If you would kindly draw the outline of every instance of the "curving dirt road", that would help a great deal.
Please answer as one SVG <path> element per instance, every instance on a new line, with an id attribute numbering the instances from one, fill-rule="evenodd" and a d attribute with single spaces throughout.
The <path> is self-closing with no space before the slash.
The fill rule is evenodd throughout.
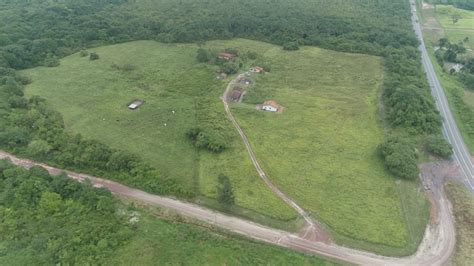
<path id="1" fill-rule="evenodd" d="M 430 187 L 433 201 L 437 206 L 435 215 L 427 228 L 423 241 L 415 255 L 403 258 L 391 258 L 327 243 L 311 241 L 294 234 L 271 228 L 262 225 L 204 208 L 198 205 L 169 198 L 150 194 L 143 191 L 131 188 L 115 182 L 83 174 L 63 170 L 29 160 L 19 158 L 0 150 L 0 159 L 8 159 L 14 164 L 22 167 L 29 168 L 36 165 L 44 168 L 54 175 L 64 172 L 71 178 L 80 182 L 88 180 L 96 187 L 103 187 L 117 195 L 122 196 L 154 206 L 160 206 L 173 210 L 182 215 L 212 224 L 218 227 L 255 239 L 283 247 L 312 254 L 319 255 L 351 263 L 367 265 L 442 265 L 448 260 L 454 249 L 455 241 L 455 233 L 449 204 L 441 187 L 437 186 L 443 181 L 435 182 L 431 181 L 444 176 L 440 170 L 429 166 L 422 169 L 425 185 Z"/>
<path id="2" fill-rule="evenodd" d="M 307 229 L 303 236 L 310 238 L 316 238 L 323 239 L 328 241 L 328 238 L 319 225 L 310 217 L 308 213 L 303 210 L 300 206 L 276 187 L 267 176 L 261 167 L 249 142 L 247 137 L 238 123 L 231 112 L 227 101 L 229 92 L 233 86 L 238 85 L 238 80 L 239 80 L 245 77 L 242 73 L 234 79 L 229 82 L 221 98 L 225 109 L 226 115 L 233 125 L 240 136 L 243 142 L 251 160 L 256 170 L 260 177 L 269 188 L 281 199 L 291 207 L 296 210 L 299 215 L 304 218 L 307 224 Z"/>

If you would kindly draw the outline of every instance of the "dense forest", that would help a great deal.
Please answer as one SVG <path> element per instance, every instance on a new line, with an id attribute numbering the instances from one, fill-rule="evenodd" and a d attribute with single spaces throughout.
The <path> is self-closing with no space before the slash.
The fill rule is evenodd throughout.
<path id="1" fill-rule="evenodd" d="M 298 1 L 278 0 L 255 1 L 245 0 L 228 1 L 214 0 L 72 0 L 54 1 L 28 0 L 24 1 L 0 1 L 0 91 L 2 95 L 0 107 L 0 147 L 39 160 L 51 162 L 58 166 L 72 168 L 117 179 L 152 192 L 192 197 L 195 192 L 182 190 L 170 180 L 160 178 L 159 171 L 143 163 L 137 156 L 120 151 L 115 151 L 100 143 L 65 133 L 61 115 L 50 109 L 45 101 L 38 97 L 27 99 L 23 96 L 23 86 L 29 82 L 28 78 L 16 74 L 15 70 L 28 68 L 41 65 L 54 66 L 58 64 L 58 59 L 87 47 L 143 39 L 151 39 L 163 42 L 200 42 L 208 40 L 239 37 L 259 40 L 294 48 L 299 45 L 313 45 L 339 51 L 370 54 L 385 57 L 386 74 L 383 93 L 384 115 L 388 125 L 397 135 L 408 136 L 439 135 L 441 122 L 439 115 L 433 103 L 420 62 L 417 47 L 418 43 L 411 29 L 409 3 L 405 0 L 383 1 L 361 0 L 302 0 Z M 397 158 L 405 158 L 399 148 L 414 150 L 415 142 L 392 150 Z M 412 170 L 417 158 L 403 162 Z"/>
<path id="2" fill-rule="evenodd" d="M 106 189 L 97 189 L 87 184 L 80 184 L 64 175 L 56 176 L 50 176 L 46 170 L 40 167 L 34 167 L 28 170 L 14 166 L 5 161 L 0 161 L 0 265 L 55 265 L 59 263 L 69 265 L 83 265 L 100 264 L 118 248 L 126 243 L 133 235 L 133 229 L 126 214 L 121 215 L 117 213 L 117 200 Z"/>
<path id="3" fill-rule="evenodd" d="M 474 10 L 474 0 L 427 0 L 427 2 L 434 4 L 446 4 L 453 5 L 458 8 L 469 10 Z"/>

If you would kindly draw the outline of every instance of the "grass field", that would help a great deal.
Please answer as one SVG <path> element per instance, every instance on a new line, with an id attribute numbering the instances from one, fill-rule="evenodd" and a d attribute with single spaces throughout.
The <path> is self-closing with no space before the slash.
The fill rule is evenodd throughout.
<path id="1" fill-rule="evenodd" d="M 163 220 L 142 212 L 136 235 L 123 247 L 119 249 L 106 265 L 335 265 L 337 264 L 312 256 L 306 255 L 281 248 L 257 242 L 235 235 L 224 234 L 218 230 L 213 230 L 198 226 L 182 223 L 175 220 Z"/>
<path id="2" fill-rule="evenodd" d="M 383 75 L 381 58 L 342 53 L 307 47 L 295 52 L 285 52 L 278 46 L 247 40 L 237 39 L 228 41 L 213 41 L 205 44 L 206 48 L 221 49 L 230 47 L 257 52 L 273 69 L 270 73 L 260 77 L 256 87 L 247 93 L 245 104 L 232 107 L 239 121 L 248 134 L 260 161 L 276 184 L 327 226 L 341 242 L 374 250 L 381 247 L 388 247 L 380 252 L 394 254 L 406 254 L 413 251 L 421 236 L 426 222 L 426 202 L 416 188 L 416 184 L 397 181 L 387 174 L 377 156 L 376 147 L 383 139 L 382 128 L 378 121 L 376 102 Z M 100 55 L 100 60 L 91 61 L 76 54 L 62 60 L 60 66 L 55 68 L 37 68 L 25 71 L 34 81 L 27 88 L 27 95 L 41 95 L 63 114 L 68 129 L 90 138 L 101 140 L 113 147 L 129 150 L 140 155 L 163 173 L 178 180 L 183 187 L 199 192 L 198 202 L 215 207 L 217 176 L 221 173 L 228 175 L 235 190 L 237 207 L 235 213 L 275 226 L 294 229 L 296 214 L 266 188 L 256 174 L 240 140 L 229 123 L 221 129 L 232 137 L 230 148 L 219 154 L 195 150 L 185 137 L 185 132 L 209 117 L 226 121 L 219 98 L 228 81 L 216 81 L 213 67 L 195 62 L 197 44 L 164 44 L 148 41 L 141 41 L 91 49 Z M 282 115 L 259 113 L 252 104 L 270 98 L 276 100 L 286 108 Z M 137 111 L 128 110 L 126 104 L 135 99 L 143 99 L 147 102 Z M 127 72 L 113 69 L 112 65 L 133 64 L 137 69 Z M 206 102 L 206 113 L 195 107 Z M 290 221 L 294 224 L 285 226 L 277 221 Z M 420 215 L 410 215 L 418 210 Z"/>
<path id="3" fill-rule="evenodd" d="M 286 193 L 338 234 L 372 243 L 402 248 L 415 247 L 423 231 L 426 220 L 426 204 L 421 193 L 416 193 L 416 184 L 403 182 L 404 188 L 415 199 L 407 205 L 400 201 L 399 185 L 385 170 L 378 158 L 376 148 L 383 138 L 382 128 L 378 120 L 376 101 L 383 75 L 381 59 L 374 57 L 340 53 L 307 47 L 295 52 L 284 52 L 277 47 L 268 46 L 263 55 L 271 60 L 272 72 L 258 78 L 256 87 L 249 90 L 242 105 L 234 105 L 233 110 L 240 124 L 247 133 L 260 161 L 272 180 Z M 275 100 L 285 108 L 282 114 L 266 113 L 255 110 L 255 104 L 270 99 Z M 410 208 L 422 209 L 420 216 L 404 218 Z M 406 229 L 416 223 L 414 232 Z"/>
<path id="4" fill-rule="evenodd" d="M 436 5 L 436 9 L 437 17 L 440 23 L 446 28 L 457 28 L 474 29 L 474 12 L 457 8 L 450 5 Z M 457 15 L 459 19 L 456 23 L 453 23 L 453 16 L 455 16 Z"/>
<path id="5" fill-rule="evenodd" d="M 225 121 L 223 107 L 219 99 L 225 86 L 225 82 L 215 80 L 213 68 L 195 61 L 197 45 L 168 45 L 150 41 L 141 41 L 91 49 L 101 55 L 98 61 L 91 61 L 76 54 L 61 60 L 61 66 L 54 68 L 40 67 L 24 72 L 34 80 L 27 88 L 27 95 L 40 95 L 48 99 L 52 106 L 63 114 L 67 128 L 72 132 L 79 133 L 88 138 L 100 140 L 114 148 L 125 149 L 140 155 L 158 169 L 162 174 L 178 180 L 180 185 L 188 190 L 200 191 L 204 197 L 215 198 L 217 177 L 221 173 L 228 174 L 235 190 L 237 206 L 273 218 L 286 221 L 294 219 L 297 214 L 281 201 L 261 182 L 245 152 L 244 148 L 230 124 L 221 130 L 227 131 L 232 136 L 230 149 L 220 154 L 198 152 L 186 138 L 186 131 L 199 124 L 199 117 L 209 117 L 216 116 Z M 126 105 L 135 99 L 145 99 L 145 104 L 136 111 L 130 111 Z M 128 64 L 135 66 L 135 70 L 126 72 L 112 68 L 113 63 L 119 66 Z M 210 102 L 205 114 L 200 113 L 195 106 L 202 102 Z"/>
<path id="6" fill-rule="evenodd" d="M 453 206 L 453 212 L 455 217 L 456 233 L 456 250 L 452 260 L 453 265 L 470 265 L 474 260 L 474 252 L 473 254 L 474 246 L 474 199 L 470 193 L 466 189 L 463 185 L 452 183 L 448 183 L 445 188 L 449 198 Z"/>
<path id="7" fill-rule="evenodd" d="M 447 36 L 449 40 L 453 43 L 458 43 L 462 42 L 467 36 L 470 41 L 464 42 L 464 46 L 469 49 L 474 49 L 474 11 L 470 11 L 456 8 L 452 6 L 444 5 L 436 5 L 436 16 L 437 20 L 444 29 Z M 458 14 L 460 18 L 458 22 L 453 24 L 452 18 L 453 14 Z M 474 51 L 468 51 L 468 54 L 474 55 Z"/>

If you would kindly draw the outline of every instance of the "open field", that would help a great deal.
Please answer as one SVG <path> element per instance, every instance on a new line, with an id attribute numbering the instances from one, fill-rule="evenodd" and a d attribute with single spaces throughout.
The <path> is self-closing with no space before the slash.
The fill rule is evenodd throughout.
<path id="1" fill-rule="evenodd" d="M 106 265 L 235 265 L 337 265 L 315 257 L 260 243 L 235 235 L 229 235 L 203 227 L 181 223 L 176 221 L 162 220 L 145 213 L 141 218 L 136 235 L 123 248 L 119 249 Z"/>
<path id="2" fill-rule="evenodd" d="M 216 81 L 213 68 L 203 64 L 198 64 L 195 60 L 197 45 L 168 45 L 150 41 L 141 41 L 91 49 L 99 54 L 100 60 L 91 61 L 76 54 L 61 60 L 61 66 L 54 68 L 41 67 L 25 71 L 34 81 L 27 89 L 27 95 L 40 95 L 46 98 L 54 108 L 62 113 L 67 127 L 72 132 L 79 133 L 88 138 L 100 140 L 114 148 L 124 149 L 139 155 L 158 169 L 160 173 L 178 180 L 183 189 L 198 191 L 205 197 L 214 198 L 216 194 L 217 176 L 221 173 L 228 175 L 234 187 L 237 206 L 258 214 L 284 221 L 293 220 L 297 214 L 268 190 L 256 174 L 243 146 L 230 125 L 221 129 L 231 136 L 231 147 L 221 154 L 217 154 L 196 150 L 186 137 L 187 130 L 200 124 L 200 120 L 217 117 L 223 124 L 227 125 L 219 97 L 225 86 L 225 82 Z M 129 110 L 126 105 L 135 99 L 143 99 L 146 103 L 135 111 Z M 125 71 L 112 68 L 113 64 L 120 66 L 128 64 L 134 66 L 135 70 Z M 208 103 L 204 112 L 195 106 L 201 103 Z"/>
<path id="3" fill-rule="evenodd" d="M 280 188 L 325 224 L 336 240 L 369 249 L 383 249 L 383 253 L 406 254 L 413 251 L 421 237 L 426 221 L 426 202 L 414 183 L 397 181 L 386 172 L 376 153 L 376 146 L 383 140 L 382 128 L 378 121 L 376 101 L 383 75 L 381 58 L 342 53 L 307 47 L 295 52 L 285 52 L 280 47 L 260 42 L 237 39 L 229 41 L 213 41 L 205 44 L 204 48 L 221 49 L 230 47 L 257 52 L 272 68 L 272 72 L 260 77 L 255 89 L 250 89 L 242 105 L 232 107 L 239 121 L 251 140 L 258 157 L 270 177 Z M 206 205 L 215 206 L 217 176 L 221 173 L 228 175 L 236 193 L 235 213 L 274 225 L 276 221 L 292 221 L 297 215 L 267 189 L 256 174 L 240 140 L 227 121 L 219 97 L 227 83 L 215 80 L 214 67 L 196 62 L 195 57 L 198 46 L 190 44 L 162 44 L 150 41 L 140 41 L 91 49 L 101 55 L 99 60 L 91 61 L 76 54 L 63 59 L 60 66 L 55 68 L 40 67 L 24 72 L 34 80 L 27 88 L 27 95 L 42 95 L 64 116 L 67 128 L 86 137 L 100 140 L 115 148 L 125 149 L 140 155 L 164 174 L 177 179 L 184 188 L 199 192 L 198 201 Z M 213 119 L 224 126 L 220 129 L 231 137 L 230 148 L 219 154 L 196 150 L 185 138 L 186 131 L 207 119 Z M 286 109 L 283 114 L 276 115 L 258 112 L 252 105 L 265 99 L 275 99 Z M 145 104 L 136 111 L 129 111 L 126 105 L 134 99 L 145 99 Z M 132 71 L 117 70 L 112 64 L 120 66 L 129 64 L 135 67 Z M 198 107 L 206 103 L 204 111 Z"/>
<path id="4" fill-rule="evenodd" d="M 416 183 L 400 183 L 387 173 L 378 158 L 376 148 L 383 138 L 382 128 L 378 120 L 376 101 L 383 75 L 381 60 L 376 57 L 340 53 L 307 47 L 295 52 L 284 52 L 277 47 L 267 45 L 264 55 L 271 62 L 272 72 L 258 78 L 256 87 L 249 89 L 243 103 L 232 107 L 237 119 L 248 136 L 258 158 L 269 176 L 281 190 L 294 199 L 337 234 L 371 243 L 413 250 L 420 239 L 426 222 L 426 203 L 421 193 L 417 192 Z M 283 114 L 265 113 L 255 110 L 255 104 L 272 98 L 285 108 Z M 400 200 L 400 187 L 412 199 L 409 204 Z M 419 209 L 418 216 L 405 215 Z"/>
<path id="5" fill-rule="evenodd" d="M 474 30 L 474 12 L 457 8 L 450 5 L 436 5 L 436 11 L 437 17 L 440 23 L 446 28 L 470 29 Z M 453 23 L 453 16 L 458 16 L 458 21 L 455 23 Z"/>
<path id="6" fill-rule="evenodd" d="M 456 247 L 456 251 L 452 259 L 453 265 L 467 265 L 474 261 L 474 253 L 472 252 L 474 249 L 474 199 L 470 193 L 461 185 L 453 183 L 448 183 L 445 188 L 452 204 L 456 223 L 456 238 L 457 242 Z"/>

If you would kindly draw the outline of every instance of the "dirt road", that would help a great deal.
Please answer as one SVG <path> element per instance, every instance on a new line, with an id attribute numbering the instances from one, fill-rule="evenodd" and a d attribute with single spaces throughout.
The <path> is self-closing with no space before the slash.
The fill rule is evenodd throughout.
<path id="1" fill-rule="evenodd" d="M 326 243 L 311 241 L 284 231 L 270 228 L 262 225 L 207 209 L 197 205 L 170 198 L 150 194 L 143 191 L 131 188 L 115 182 L 87 175 L 59 169 L 29 160 L 18 158 L 8 153 L 0 151 L 0 159 L 8 159 L 16 165 L 28 168 L 37 165 L 43 167 L 54 175 L 64 172 L 77 181 L 89 180 L 94 186 L 108 188 L 112 193 L 155 206 L 160 206 L 173 210 L 182 215 L 212 224 L 218 227 L 255 239 L 283 247 L 312 254 L 325 256 L 347 262 L 365 265 L 442 265 L 448 260 L 454 249 L 455 237 L 453 222 L 450 210 L 450 205 L 445 196 L 442 187 L 437 187 L 443 181 L 431 182 L 442 176 L 442 172 L 431 166 L 425 166 L 422 170 L 425 184 L 430 187 L 433 194 L 433 200 L 437 207 L 434 217 L 427 228 L 423 241 L 415 255 L 403 258 L 395 258 L 387 257 Z"/>
<path id="2" fill-rule="evenodd" d="M 310 239 L 317 239 L 325 242 L 329 242 L 329 236 L 322 230 L 321 226 L 310 217 L 308 213 L 295 202 L 276 187 L 267 176 L 261 167 L 249 142 L 247 137 L 230 110 L 228 102 L 228 93 L 231 91 L 232 87 L 237 86 L 239 80 L 245 77 L 244 74 L 240 74 L 234 79 L 230 81 L 225 90 L 223 94 L 222 99 L 227 117 L 229 119 L 240 136 L 243 142 L 251 160 L 256 170 L 260 177 L 269 188 L 281 199 L 291 207 L 296 210 L 299 215 L 304 218 L 307 224 L 303 237 Z"/>

